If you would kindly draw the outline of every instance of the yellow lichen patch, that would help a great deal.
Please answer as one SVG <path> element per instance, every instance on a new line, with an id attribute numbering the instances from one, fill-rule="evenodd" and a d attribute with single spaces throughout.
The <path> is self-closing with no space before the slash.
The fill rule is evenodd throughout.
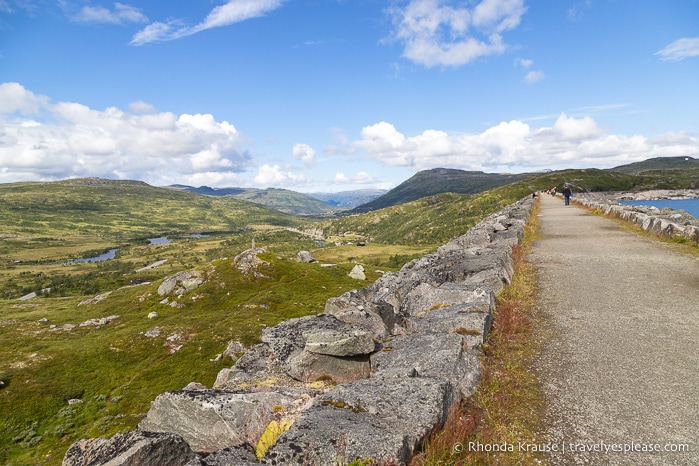
<path id="1" fill-rule="evenodd" d="M 479 336 L 483 333 L 479 330 L 475 329 L 469 329 L 462 327 L 458 327 L 460 328 L 454 329 L 455 333 L 462 335 Z"/>
<path id="2" fill-rule="evenodd" d="M 428 309 L 419 311 L 416 315 L 417 316 L 425 315 L 426 314 L 440 308 L 449 307 L 450 305 L 451 304 L 441 302 L 443 303 L 437 303 L 433 305 Z"/>
<path id="3" fill-rule="evenodd" d="M 277 440 L 281 434 L 290 428 L 293 423 L 291 420 L 280 421 L 272 420 L 267 426 L 256 446 L 255 453 L 259 461 L 263 457 L 266 452 Z"/>

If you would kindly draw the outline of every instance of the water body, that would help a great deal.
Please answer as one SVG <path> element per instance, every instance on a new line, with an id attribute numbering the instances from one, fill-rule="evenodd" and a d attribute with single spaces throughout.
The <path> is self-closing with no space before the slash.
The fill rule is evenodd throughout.
<path id="1" fill-rule="evenodd" d="M 699 218 L 699 199 L 678 199 L 676 200 L 644 200 L 622 201 L 618 201 L 622 204 L 641 206 L 652 206 L 660 208 L 669 208 L 677 210 L 683 210 L 689 213 L 693 216 Z"/>
<path id="2" fill-rule="evenodd" d="M 150 238 L 149 241 L 149 245 L 160 245 L 169 244 L 172 242 L 166 237 L 160 237 L 156 238 Z"/>
<path id="3" fill-rule="evenodd" d="M 66 264 L 83 263 L 90 263 L 101 262 L 107 260 L 114 259 L 117 251 L 120 249 L 118 248 L 114 248 L 100 255 L 95 257 L 85 258 L 81 258 L 73 260 L 66 262 Z M 149 245 L 162 245 L 169 244 L 173 242 L 166 237 L 160 237 L 156 238 L 149 238 Z M 181 237 L 194 238 L 202 238 L 207 237 L 210 235 L 202 234 L 196 234 L 192 235 L 186 235 Z"/>
<path id="4" fill-rule="evenodd" d="M 83 263 L 88 263 L 101 262 L 107 260 L 114 259 L 117 251 L 120 249 L 118 248 L 114 248 L 100 255 L 95 257 L 85 258 L 81 258 L 73 260 L 66 262 L 66 264 Z"/>

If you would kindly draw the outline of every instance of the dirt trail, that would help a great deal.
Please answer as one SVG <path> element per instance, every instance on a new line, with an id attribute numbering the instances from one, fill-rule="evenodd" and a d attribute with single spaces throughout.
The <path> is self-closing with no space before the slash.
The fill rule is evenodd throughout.
<path id="1" fill-rule="evenodd" d="M 592 215 L 575 205 L 565 206 L 562 200 L 544 195 L 541 200 L 540 220 L 542 239 L 535 242 L 529 259 L 535 264 L 540 285 L 539 310 L 544 325 L 538 331 L 544 345 L 535 366 L 542 384 L 547 407 L 544 420 L 548 429 L 538 441 L 551 442 L 558 450 L 547 455 L 552 464 L 699 465 L 699 259 L 672 251 L 667 245 L 623 231 L 614 220 Z M 677 449 L 688 444 L 689 452 L 612 451 L 618 449 Z M 593 451 L 574 452 L 571 445 Z"/>

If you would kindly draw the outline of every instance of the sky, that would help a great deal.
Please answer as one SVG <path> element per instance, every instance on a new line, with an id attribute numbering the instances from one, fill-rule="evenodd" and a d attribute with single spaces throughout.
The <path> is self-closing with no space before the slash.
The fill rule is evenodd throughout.
<path id="1" fill-rule="evenodd" d="M 699 0 L 461 0 L 192 0 L 186 1 L 0 0 L 0 183 L 88 177 L 141 180 L 158 187 L 174 184 L 219 187 L 285 188 L 301 192 L 330 192 L 372 188 L 391 189 L 421 170 L 442 167 L 498 173 L 516 173 L 569 168 L 608 168 L 654 157 L 699 156 Z"/>

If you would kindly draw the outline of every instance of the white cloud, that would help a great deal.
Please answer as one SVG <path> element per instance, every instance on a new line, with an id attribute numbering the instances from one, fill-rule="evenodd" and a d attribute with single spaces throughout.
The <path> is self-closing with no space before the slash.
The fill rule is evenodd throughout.
<path id="1" fill-rule="evenodd" d="M 142 101 L 137 101 L 129 104 L 128 107 L 131 112 L 141 114 L 150 114 L 155 113 L 155 109 L 152 105 Z"/>
<path id="2" fill-rule="evenodd" d="M 313 148 L 305 144 L 298 143 L 294 145 L 292 151 L 293 157 L 297 159 L 302 161 L 306 166 L 310 167 L 314 166 L 315 162 L 315 158 L 316 152 Z"/>
<path id="3" fill-rule="evenodd" d="M 525 77 L 525 82 L 528 84 L 532 84 L 542 80 L 545 78 L 545 74 L 543 72 L 539 71 L 530 71 Z"/>
<path id="4" fill-rule="evenodd" d="M 532 66 L 534 62 L 530 59 L 525 59 L 519 58 L 514 61 L 515 66 L 520 66 L 525 69 L 530 67 Z"/>
<path id="5" fill-rule="evenodd" d="M 166 23 L 156 21 L 134 35 L 130 43 L 136 46 L 154 42 L 174 40 L 201 32 L 208 29 L 227 26 L 250 19 L 263 16 L 281 6 L 286 0 L 229 0 L 228 2 L 213 9 L 204 20 L 193 26 L 184 26 L 182 20 L 170 20 Z"/>
<path id="6" fill-rule="evenodd" d="M 129 23 L 140 23 L 147 22 L 148 18 L 137 8 L 116 2 L 113 11 L 101 6 L 84 6 L 74 18 L 78 22 L 102 23 L 118 24 Z"/>
<path id="7" fill-rule="evenodd" d="M 526 10 L 523 0 L 483 0 L 472 8 L 460 6 L 462 2 L 457 2 L 442 0 L 412 0 L 404 7 L 393 7 L 388 10 L 396 27 L 392 38 L 404 44 L 403 56 L 414 62 L 428 67 L 439 66 L 461 66 L 480 57 L 503 53 L 507 48 L 502 38 L 501 34 L 518 26 L 522 16 Z M 450 6 L 455 2 L 458 6 Z"/>
<path id="8" fill-rule="evenodd" d="M 345 174 L 340 172 L 336 173 L 333 179 L 333 184 L 368 184 L 376 182 L 374 178 L 365 172 L 361 171 L 362 172 L 357 172 L 354 176 L 350 177 Z"/>
<path id="9" fill-rule="evenodd" d="M 265 164 L 260 167 L 257 175 L 254 179 L 254 183 L 258 185 L 267 187 L 272 186 L 292 186 L 304 184 L 308 181 L 303 174 L 298 174 L 289 166 L 283 168 L 278 165 L 272 165 Z"/>
<path id="10" fill-rule="evenodd" d="M 241 147 L 241 136 L 233 125 L 225 121 L 217 122 L 212 115 L 160 113 L 134 114 L 112 107 L 102 110 L 95 110 L 79 103 L 63 102 L 52 104 L 48 97 L 36 95 L 15 83 L 5 83 L 0 85 L 0 166 L 4 167 L 0 181 L 45 180 L 90 176 L 139 179 L 155 184 L 183 183 L 197 175 L 215 178 L 212 174 L 219 173 L 224 179 L 244 170 L 248 165 L 250 157 Z M 141 102 L 135 108 L 153 110 L 152 106 Z"/>
<path id="11" fill-rule="evenodd" d="M 0 113 L 11 113 L 18 112 L 24 114 L 30 114 L 37 113 L 40 109 L 48 104 L 49 97 L 36 95 L 19 84 L 15 82 L 8 82 L 6 83 L 0 83 Z"/>
<path id="12" fill-rule="evenodd" d="M 684 38 L 676 40 L 661 50 L 655 53 L 655 55 L 659 55 L 663 60 L 669 60 L 678 61 L 690 57 L 699 56 L 699 37 L 695 37 L 693 38 Z"/>
<path id="13" fill-rule="evenodd" d="M 622 164 L 654 157 L 693 155 L 699 153 L 699 138 L 683 132 L 669 133 L 652 138 L 639 135 L 626 136 L 605 133 L 591 117 L 575 118 L 561 114 L 552 126 L 536 128 L 517 120 L 501 123 L 478 134 L 452 134 L 441 131 L 427 130 L 415 136 L 404 136 L 391 123 L 382 122 L 363 128 L 360 140 L 353 143 L 368 155 L 388 166 L 402 166 L 417 170 L 444 167 L 489 171 L 528 171 L 549 168 L 553 169 L 579 167 L 607 168 Z"/>

